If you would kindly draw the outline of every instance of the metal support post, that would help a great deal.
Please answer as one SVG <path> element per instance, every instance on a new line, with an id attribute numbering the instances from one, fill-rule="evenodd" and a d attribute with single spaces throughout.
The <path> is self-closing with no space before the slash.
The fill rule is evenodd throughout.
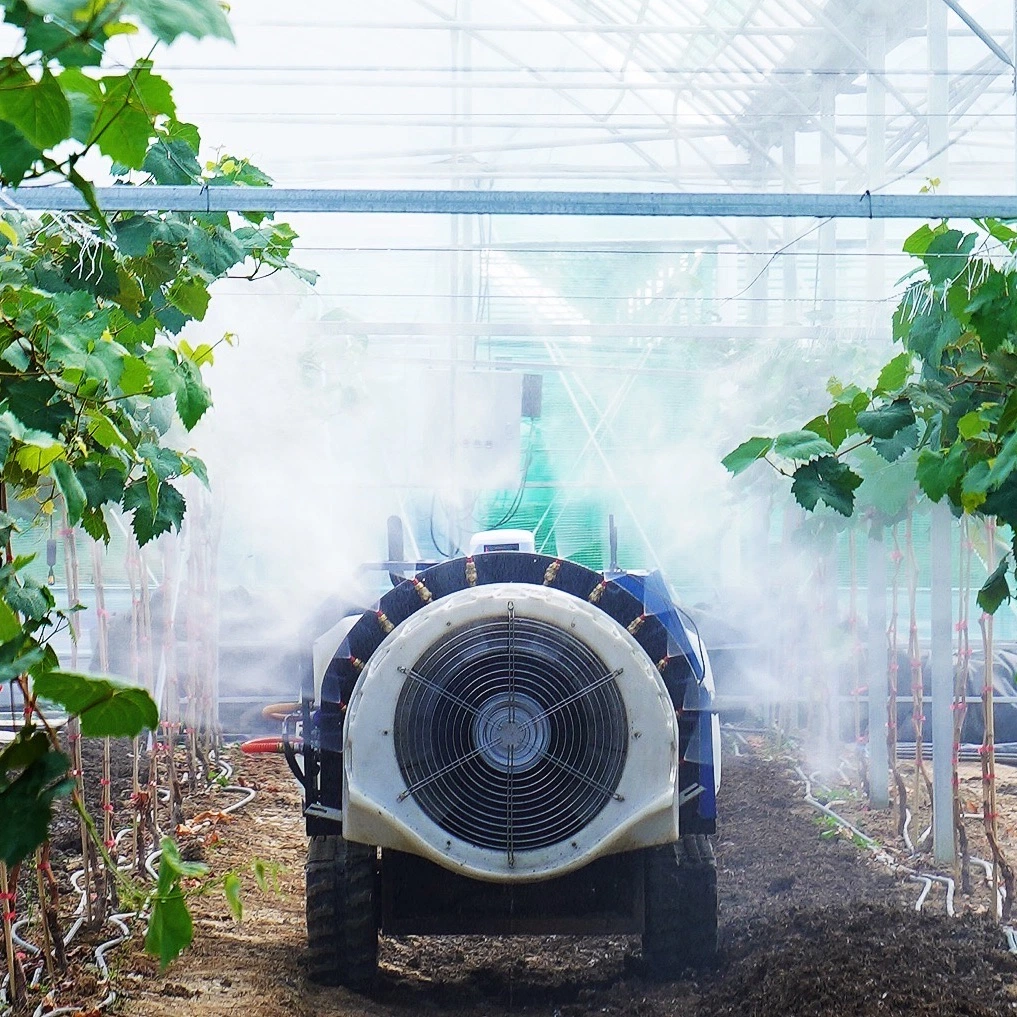
<path id="1" fill-rule="evenodd" d="M 940 181 L 939 189 L 944 192 L 947 188 L 949 125 L 949 78 L 946 72 L 949 66 L 948 45 L 948 9 L 941 0 L 928 0 L 927 42 L 928 78 L 928 150 L 930 154 L 935 153 L 929 164 L 930 175 Z"/>
<path id="2" fill-rule="evenodd" d="M 798 291 L 797 264 L 798 254 L 792 248 L 795 224 L 789 219 L 784 218 L 782 226 L 783 244 L 786 252 L 782 258 L 784 311 L 783 316 L 784 323 L 789 325 L 796 324 L 799 319 L 797 303 Z M 795 185 L 795 175 L 797 158 L 796 143 L 796 132 L 793 124 L 786 124 L 783 130 L 782 149 L 783 177 L 783 187 L 786 192 L 790 192 Z"/>
<path id="3" fill-rule="evenodd" d="M 867 557 L 867 636 L 869 777 L 871 806 L 880 810 L 889 806 L 889 771 L 887 741 L 887 706 L 888 694 L 886 636 L 887 617 L 886 602 L 886 557 L 882 526 L 869 532 Z"/>
<path id="4" fill-rule="evenodd" d="M 953 863 L 955 856 L 952 769 L 953 722 L 951 707 L 954 693 L 952 633 L 952 536 L 953 520 L 945 501 L 932 506 L 931 521 L 931 667 L 933 762 L 933 830 L 935 859 L 943 863 Z"/>
<path id="5" fill-rule="evenodd" d="M 768 222 L 764 217 L 754 221 L 752 231 L 754 255 L 747 259 L 751 282 L 749 292 L 750 305 L 748 319 L 751 324 L 757 326 L 765 326 L 767 322 L 767 315 L 769 283 L 769 263 L 772 259 L 765 254 L 768 247 Z M 755 158 L 755 174 L 760 194 L 767 191 L 767 162 L 761 158 Z"/>
<path id="6" fill-rule="evenodd" d="M 886 168 L 886 89 L 883 75 L 886 44 L 884 22 L 878 21 L 873 24 L 867 42 L 867 47 L 870 72 L 867 77 L 866 109 L 867 115 L 867 133 L 866 146 L 868 169 L 868 190 L 872 190 L 884 184 Z M 866 263 L 867 296 L 872 300 L 884 296 L 885 278 L 884 258 L 886 229 L 884 220 L 873 219 L 868 223 L 867 234 L 868 257 Z M 880 305 L 871 305 L 880 308 L 878 314 L 886 313 Z"/>
<path id="7" fill-rule="evenodd" d="M 820 99 L 822 133 L 820 139 L 820 188 L 825 192 L 834 193 L 837 189 L 837 155 L 835 146 L 837 83 L 836 78 L 830 77 L 823 80 Z M 819 265 L 818 270 L 821 319 L 825 325 L 836 320 L 837 275 L 836 268 L 836 241 L 837 229 L 835 220 L 822 225 L 819 231 L 818 248 Z"/>

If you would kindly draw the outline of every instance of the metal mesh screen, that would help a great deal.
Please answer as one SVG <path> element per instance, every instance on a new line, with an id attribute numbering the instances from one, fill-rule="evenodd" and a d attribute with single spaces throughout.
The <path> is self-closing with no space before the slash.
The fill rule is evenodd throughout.
<path id="1" fill-rule="evenodd" d="M 536 620 L 515 618 L 510 608 L 505 618 L 462 627 L 432 646 L 409 670 L 396 709 L 394 729 L 396 755 L 406 786 L 401 798 L 411 795 L 438 826 L 472 845 L 507 852 L 511 865 L 516 851 L 535 849 L 562 842 L 589 824 L 616 793 L 626 758 L 627 718 L 616 678 L 594 652 L 569 632 Z"/>

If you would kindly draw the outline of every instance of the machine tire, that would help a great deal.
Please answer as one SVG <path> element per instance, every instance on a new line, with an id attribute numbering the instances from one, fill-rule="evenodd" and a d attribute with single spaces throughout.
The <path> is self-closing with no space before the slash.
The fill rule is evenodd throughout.
<path id="1" fill-rule="evenodd" d="M 676 843 L 648 849 L 645 854 L 645 922 L 642 940 L 644 962 L 650 976 L 666 980 L 676 979 L 688 968 L 705 966 L 714 961 L 718 948 L 717 892 L 716 862 L 710 841 L 706 835 L 686 835 Z"/>
<path id="2" fill-rule="evenodd" d="M 372 846 L 346 841 L 341 835 L 313 836 L 309 842 L 306 872 L 306 913 L 309 954 L 309 977 L 318 984 L 339 985 L 358 990 L 370 989 L 375 980 L 378 957 L 378 930 L 375 902 L 377 850 Z"/>

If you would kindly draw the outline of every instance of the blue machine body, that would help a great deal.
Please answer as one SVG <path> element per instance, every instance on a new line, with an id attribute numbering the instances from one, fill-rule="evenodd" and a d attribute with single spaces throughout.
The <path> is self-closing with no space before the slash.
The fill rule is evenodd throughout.
<path id="1" fill-rule="evenodd" d="M 594 604 L 628 630 L 658 668 L 677 714 L 679 733 L 679 822 L 682 833 L 714 833 L 716 823 L 715 744 L 716 732 L 713 688 L 707 655 L 693 624 L 679 609 L 661 572 L 595 571 L 577 563 L 531 552 L 501 550 L 450 559 L 424 568 L 383 595 L 375 609 L 364 612 L 340 644 L 324 675 L 317 711 L 310 718 L 312 743 L 320 754 L 321 762 L 316 797 L 324 805 L 338 808 L 341 801 L 341 760 L 343 723 L 346 707 L 359 675 L 389 631 L 427 603 L 472 585 L 509 582 L 552 586 Z M 388 572 L 395 563 L 383 563 Z"/>

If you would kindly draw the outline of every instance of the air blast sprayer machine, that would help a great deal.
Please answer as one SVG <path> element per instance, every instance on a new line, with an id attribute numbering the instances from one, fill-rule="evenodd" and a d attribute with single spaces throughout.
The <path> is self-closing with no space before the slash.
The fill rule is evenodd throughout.
<path id="1" fill-rule="evenodd" d="M 577 563 L 535 553 L 532 533 L 505 529 L 476 534 L 466 555 L 435 563 L 391 560 L 378 565 L 395 583 L 374 608 L 342 619 L 314 643 L 314 673 L 305 680 L 301 738 L 285 738 L 281 744 L 304 787 L 308 836 L 307 919 L 311 975 L 321 982 L 369 988 L 376 974 L 379 930 L 391 934 L 641 934 L 647 972 L 666 979 L 713 957 L 717 947 L 716 869 L 711 844 L 720 776 L 719 735 L 708 654 L 659 572 L 595 571 Z"/>

